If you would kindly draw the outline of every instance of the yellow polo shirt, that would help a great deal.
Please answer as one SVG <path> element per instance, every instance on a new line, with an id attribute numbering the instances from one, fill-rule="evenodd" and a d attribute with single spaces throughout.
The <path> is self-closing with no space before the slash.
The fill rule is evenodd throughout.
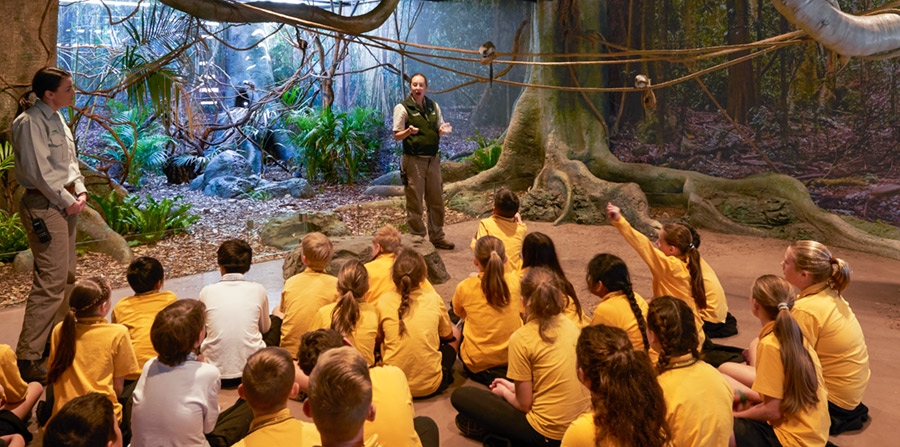
<path id="1" fill-rule="evenodd" d="M 158 355 L 153 347 L 150 336 L 150 331 L 157 313 L 177 300 L 176 295 L 168 290 L 164 292 L 151 292 L 123 298 L 115 305 L 111 314 L 111 322 L 127 326 L 139 367 L 142 368 L 147 361 Z M 126 376 L 127 380 L 135 380 L 139 378 L 140 372 L 136 375 Z"/>
<path id="2" fill-rule="evenodd" d="M 808 343 L 804 343 L 814 363 L 819 386 L 817 391 L 818 403 L 794 414 L 786 415 L 779 421 L 767 421 L 774 429 L 776 436 L 784 447 L 824 446 L 828 440 L 830 424 L 830 420 L 827 402 L 828 395 L 823 381 L 822 370 L 817 354 Z M 762 329 L 759 336 L 760 340 L 757 349 L 756 377 L 752 389 L 771 398 L 782 399 L 784 394 L 785 380 L 785 372 L 781 357 L 780 344 L 773 332 L 774 321 L 769 321 Z"/>
<path id="3" fill-rule="evenodd" d="M 581 330 L 572 322 L 560 313 L 550 320 L 547 335 L 554 340 L 549 344 L 540 337 L 539 323 L 535 320 L 529 321 L 511 336 L 509 343 L 508 378 L 518 382 L 532 381 L 533 402 L 530 410 L 525 416 L 532 427 L 543 436 L 557 440 L 561 440 L 571 422 L 591 408 L 590 393 L 577 379 L 575 346 Z"/>
<path id="4" fill-rule="evenodd" d="M 656 248 L 653 243 L 644 235 L 631 227 L 630 223 L 626 220 L 624 216 L 620 216 L 620 220 L 611 222 L 628 243 L 634 248 L 650 269 L 652 276 L 652 286 L 654 297 L 669 295 L 683 300 L 693 311 L 699 338 L 698 350 L 702 347 L 706 337 L 703 331 L 703 323 L 692 295 L 690 283 L 691 277 L 684 259 L 673 256 L 668 256 Z"/>
<path id="5" fill-rule="evenodd" d="M 699 310 L 700 316 L 703 321 L 714 323 L 724 323 L 727 317 L 728 311 L 727 299 L 723 288 L 715 272 L 703 258 L 700 258 L 701 270 L 703 275 L 707 308 Z"/>
<path id="6" fill-rule="evenodd" d="M 852 410 L 860 404 L 870 377 L 869 361 L 865 339 L 862 329 L 854 313 L 842 296 L 824 283 L 818 283 L 803 290 L 793 306 L 792 313 L 810 344 L 814 347 L 821 364 L 829 401 L 846 410 Z"/>
<path id="7" fill-rule="evenodd" d="M 368 439 L 375 435 L 381 444 L 393 447 L 422 447 L 420 439 L 414 428 L 413 418 L 415 417 L 412 397 L 406 377 L 402 370 L 394 366 L 382 366 L 369 369 L 372 386 L 372 400 L 376 407 L 375 421 L 366 421 L 364 425 L 364 438 Z"/>
<path id="8" fill-rule="evenodd" d="M 384 335 L 381 347 L 384 365 L 398 366 L 406 375 L 412 395 L 416 397 L 429 395 L 437 390 L 442 380 L 441 355 L 439 348 L 441 338 L 448 338 L 452 336 L 452 331 L 448 313 L 442 299 L 433 289 L 428 290 L 423 286 L 411 292 L 409 309 L 403 319 L 407 331 L 400 336 L 398 311 L 401 300 L 400 294 L 393 290 L 381 296 L 377 305 L 380 321 L 380 333 Z"/>
<path id="9" fill-rule="evenodd" d="M 393 253 L 383 253 L 364 265 L 367 271 L 369 279 L 369 288 L 365 296 L 365 300 L 374 305 L 377 305 L 378 299 L 384 294 L 390 291 L 395 291 L 396 287 L 392 279 L 392 265 L 397 256 Z"/>
<path id="10" fill-rule="evenodd" d="M 17 403 L 22 401 L 26 398 L 28 384 L 21 378 L 17 365 L 17 359 L 15 354 L 9 345 L 0 344 L 0 384 L 4 390 L 0 394 L 0 400 L 12 403 Z"/>
<path id="11" fill-rule="evenodd" d="M 470 244 L 470 248 L 474 250 L 477 240 L 484 236 L 488 235 L 496 237 L 503 242 L 507 258 L 507 267 L 509 271 L 514 270 L 521 270 L 522 266 L 521 252 L 524 238 L 527 232 L 527 228 L 525 224 L 516 222 L 515 219 L 507 218 L 496 215 L 491 216 L 481 220 L 475 236 Z"/>
<path id="12" fill-rule="evenodd" d="M 379 318 L 377 308 L 368 302 L 363 302 L 358 304 L 360 315 L 355 327 L 351 334 L 345 335 L 351 343 L 365 358 L 368 366 L 372 367 L 375 363 L 375 352 L 376 339 L 378 334 Z M 338 303 L 333 303 L 322 307 L 317 311 L 309 328 L 309 331 L 314 331 L 320 329 L 332 329 L 332 313 Z"/>
<path id="13" fill-rule="evenodd" d="M 497 308 L 490 305 L 481 287 L 481 283 L 484 273 L 468 278 L 459 283 L 452 299 L 453 310 L 462 318 L 466 318 L 463 329 L 463 341 L 460 347 L 460 357 L 471 372 L 477 373 L 492 367 L 505 365 L 508 360 L 508 343 L 511 335 L 522 326 L 521 311 L 521 297 L 519 286 L 519 276 L 513 272 L 506 274 L 504 278 L 510 292 L 509 302 L 505 307 Z"/>
<path id="14" fill-rule="evenodd" d="M 581 415 L 569 426 L 564 435 L 561 442 L 561 447 L 591 447 L 597 445 L 596 440 L 596 430 L 593 413 L 589 412 Z M 598 444 L 602 447 L 618 447 L 620 444 L 606 437 Z"/>
<path id="15" fill-rule="evenodd" d="M 663 391 L 666 403 L 667 419 L 673 437 L 672 446 L 695 446 L 726 447 L 733 430 L 733 391 L 723 376 L 718 370 L 702 360 L 694 360 L 691 354 L 671 359 L 668 369 L 658 375 L 658 381 Z"/>
<path id="16" fill-rule="evenodd" d="M 70 400 L 93 392 L 106 394 L 113 404 L 115 413 L 121 423 L 122 408 L 118 401 L 114 387 L 115 378 L 141 373 L 127 329 L 124 325 L 108 323 L 105 317 L 78 318 L 75 328 L 75 356 L 72 365 L 66 369 L 57 381 L 52 384 L 55 398 L 53 408 L 53 416 Z M 49 365 L 53 362 L 59 342 L 60 333 L 62 322 L 53 329 Z"/>
<path id="17" fill-rule="evenodd" d="M 317 311 L 322 307 L 335 301 L 337 297 L 337 278 L 324 272 L 316 272 L 308 268 L 304 272 L 294 275 L 286 281 L 282 293 L 280 309 L 284 316 L 281 329 L 280 346 L 287 350 L 296 359 L 300 343 L 300 337 L 310 330 L 310 326 Z"/>
<path id="18" fill-rule="evenodd" d="M 638 324 L 638 321 L 632 309 L 629 301 L 625 293 L 619 291 L 609 293 L 603 296 L 594 310 L 591 325 L 602 324 L 608 326 L 620 328 L 626 332 L 635 350 L 645 350 L 644 340 Z M 646 329 L 646 318 L 648 311 L 648 305 L 645 299 L 636 293 L 634 293 L 635 301 L 639 308 Z"/>
<path id="19" fill-rule="evenodd" d="M 250 425 L 250 432 L 233 446 L 238 447 L 267 447 L 284 446 L 311 447 L 321 445 L 321 440 L 319 434 L 314 424 L 300 421 L 292 417 L 289 409 L 285 408 L 276 413 L 254 417 Z"/>

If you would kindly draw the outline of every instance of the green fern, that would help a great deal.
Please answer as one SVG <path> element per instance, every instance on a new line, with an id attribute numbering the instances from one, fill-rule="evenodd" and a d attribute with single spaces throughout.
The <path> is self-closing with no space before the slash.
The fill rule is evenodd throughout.
<path id="1" fill-rule="evenodd" d="M 17 213 L 8 213 L 7 211 L 0 209 L 0 262 L 8 262 L 12 260 L 17 252 L 28 248 L 27 238 L 25 230 Z"/>

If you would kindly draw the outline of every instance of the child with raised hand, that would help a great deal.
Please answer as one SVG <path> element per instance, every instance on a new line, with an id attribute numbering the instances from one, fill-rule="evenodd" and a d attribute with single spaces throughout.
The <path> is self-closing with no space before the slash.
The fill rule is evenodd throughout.
<path id="1" fill-rule="evenodd" d="M 603 253 L 594 256 L 588 264 L 586 278 L 589 291 L 594 295 L 600 297 L 600 301 L 593 312 L 592 325 L 601 324 L 620 328 L 626 332 L 635 350 L 649 351 L 650 347 L 647 336 L 646 329 L 647 301 L 633 291 L 629 272 L 624 261 L 615 255 Z"/>
<path id="2" fill-rule="evenodd" d="M 456 423 L 464 436 L 477 439 L 490 435 L 506 438 L 515 446 L 535 446 L 558 445 L 570 423 L 590 409 L 590 395 L 581 385 L 576 374 L 575 347 L 580 329 L 563 314 L 565 299 L 556 274 L 544 267 L 535 267 L 526 272 L 521 284 L 526 323 L 511 336 L 509 344 L 508 377 L 513 380 L 497 379 L 490 386 L 490 391 L 474 387 L 460 387 L 451 394 L 451 403 L 458 412 Z"/>
<path id="3" fill-rule="evenodd" d="M 379 331 L 383 339 L 381 349 L 384 364 L 397 366 L 406 374 L 413 397 L 424 397 L 436 394 L 447 388 L 453 382 L 452 369 L 457 350 L 449 344 L 457 339 L 443 300 L 433 289 L 425 286 L 426 265 L 423 256 L 413 250 L 403 250 L 397 255 L 392 268 L 392 277 L 397 290 L 386 293 L 379 298 L 377 307 L 380 320 Z"/>
<path id="4" fill-rule="evenodd" d="M 33 435 L 29 432 L 26 422 L 30 416 L 33 408 L 43 392 L 43 386 L 37 382 L 26 383 L 22 378 L 17 366 L 16 355 L 10 346 L 0 343 L 0 439 L 4 440 L 10 446 L 22 446 L 31 441 Z"/>
<path id="5" fill-rule="evenodd" d="M 165 445 L 194 446 L 208 445 L 205 434 L 213 431 L 219 414 L 218 395 L 220 388 L 220 372 L 214 365 L 198 361 L 197 354 L 205 335 L 205 307 L 202 302 L 190 299 L 183 299 L 167 306 L 157 314 L 151 327 L 150 337 L 158 356 L 148 361 L 145 365 L 133 393 L 132 428 L 132 447 L 159 446 L 161 438 L 167 441 Z"/>
<path id="6" fill-rule="evenodd" d="M 438 447 L 440 439 L 437 424 L 427 416 L 415 416 L 412 398 L 406 376 L 398 367 L 387 365 L 368 368 L 372 384 L 372 402 L 377 409 L 374 421 L 366 421 L 364 425 L 364 438 L 369 439 L 375 434 L 382 445 L 394 447 Z M 340 333 L 332 329 L 322 329 L 306 333 L 302 338 L 298 354 L 298 365 L 304 377 L 308 378 L 315 367 L 320 356 L 326 351 L 346 345 Z M 301 391 L 308 391 L 308 381 L 299 376 Z"/>
<path id="7" fill-rule="evenodd" d="M 45 428 L 42 445 L 46 447 L 122 447 L 123 441 L 113 406 L 107 396 L 101 393 L 91 392 L 85 395 L 74 398 L 65 404 Z"/>
<path id="8" fill-rule="evenodd" d="M 52 414 L 58 413 L 66 403 L 77 397 L 92 392 L 103 393 L 112 404 L 116 418 L 122 423 L 122 407 L 117 398 L 123 391 L 125 377 L 140 373 L 127 327 L 109 323 L 105 316 L 110 312 L 110 288 L 103 278 L 93 277 L 76 282 L 69 299 L 70 310 L 52 332 L 49 362 L 48 383 L 52 388 L 54 398 Z"/>
<path id="9" fill-rule="evenodd" d="M 123 298 L 114 306 L 111 316 L 111 322 L 125 325 L 128 329 L 140 369 L 150 359 L 158 355 L 151 342 L 150 330 L 157 313 L 164 308 L 177 300 L 176 294 L 168 291 L 161 292 L 164 280 L 164 271 L 160 262 L 153 257 L 140 257 L 133 260 L 126 270 L 126 278 L 135 295 Z M 137 380 L 140 374 L 126 377 L 130 381 Z"/>
<path id="10" fill-rule="evenodd" d="M 266 289 L 262 284 L 245 280 L 244 275 L 251 268 L 252 250 L 249 244 L 242 240 L 232 239 L 222 242 L 217 251 L 217 260 L 222 276 L 221 281 L 204 287 L 199 294 L 199 300 L 206 305 L 206 337 L 201 346 L 201 351 L 206 361 L 216 367 L 220 371 L 223 387 L 234 387 L 239 383 L 243 368 L 247 358 L 254 352 L 264 347 L 263 334 L 270 329 L 269 307 Z"/>
<path id="11" fill-rule="evenodd" d="M 733 418 L 732 414 L 733 392 L 725 378 L 712 366 L 701 360 L 697 349 L 698 335 L 691 309 L 681 300 L 667 296 L 655 298 L 650 304 L 647 319 L 649 341 L 654 350 L 659 353 L 657 368 L 659 373 L 658 380 L 666 400 L 667 419 L 672 437 L 672 444 L 678 446 L 727 446 L 733 427 Z"/>
<path id="12" fill-rule="evenodd" d="M 504 244 L 499 238 L 492 236 L 483 236 L 476 242 L 474 263 L 481 273 L 464 280 L 457 286 L 452 301 L 452 308 L 459 317 L 466 320 L 461 330 L 463 336 L 460 348 L 460 356 L 465 370 L 471 379 L 488 387 L 495 378 L 502 378 L 506 376 L 509 338 L 522 324 L 521 315 L 521 297 L 519 291 L 519 278 L 516 272 L 505 273 L 505 266 L 508 262 L 506 257 Z"/>
<path id="13" fill-rule="evenodd" d="M 298 395 L 299 387 L 295 380 L 295 367 L 290 354 L 282 347 L 267 347 L 256 352 L 248 359 L 242 375 L 242 382 L 238 388 L 239 395 L 247 401 L 253 412 L 253 417 L 248 434 L 233 446 L 238 447 L 266 447 L 291 445 L 301 447 L 311 447 L 319 445 L 321 441 L 314 425 L 300 421 L 292 417 L 290 410 L 286 407 L 288 399 Z M 335 403 L 339 408 L 342 403 Z"/>
<path id="14" fill-rule="evenodd" d="M 666 418 L 666 403 L 648 357 L 644 351 L 635 350 L 623 329 L 602 325 L 584 327 L 578 338 L 576 353 L 578 378 L 591 393 L 592 412 L 584 413 L 568 427 L 561 443 L 563 447 L 610 446 L 628 446 L 659 447 L 668 446 L 671 434 Z M 699 446 L 712 444 L 671 444 L 679 446 Z"/>
<path id="15" fill-rule="evenodd" d="M 360 353 L 351 347 L 333 348 L 322 354 L 310 376 L 308 400 L 304 404 L 304 412 L 312 418 L 321 436 L 321 447 L 356 446 L 376 447 L 380 445 L 376 434 L 366 440 L 364 433 L 364 422 L 375 420 L 376 408 L 372 401 L 372 384 L 368 368 Z"/>
<path id="16" fill-rule="evenodd" d="M 659 232 L 657 242 L 652 242 L 644 235 L 631 227 L 628 221 L 621 214 L 620 208 L 608 202 L 606 210 L 607 216 L 612 224 L 635 250 L 648 266 L 652 275 L 652 287 L 654 296 L 673 296 L 682 300 L 691 308 L 699 336 L 698 349 L 701 349 L 706 339 L 700 312 L 707 307 L 707 291 L 704 280 L 704 272 L 701 266 L 699 254 L 693 242 L 693 233 L 688 227 L 678 224 L 666 224 Z"/>
<path id="17" fill-rule="evenodd" d="M 773 275 L 764 275 L 755 281 L 751 291 L 751 310 L 763 326 L 760 332 L 755 373 L 752 383 L 743 383 L 761 396 L 761 403 L 734 412 L 734 438 L 730 445 L 823 446 L 827 443 L 829 432 L 828 394 L 822 377 L 822 370 L 818 358 L 791 312 L 795 304 L 793 289 L 787 281 Z"/>
<path id="18" fill-rule="evenodd" d="M 520 204 L 517 196 L 506 186 L 502 186 L 494 194 L 493 210 L 491 216 L 480 221 L 478 229 L 470 245 L 474 251 L 478 240 L 487 235 L 494 236 L 501 240 L 506 248 L 508 262 L 506 266 L 509 271 L 516 271 L 521 269 L 522 265 L 521 252 L 524 238 L 527 232 L 527 227 L 521 220 L 518 214 Z"/>
<path id="19" fill-rule="evenodd" d="M 353 346 L 357 348 L 364 357 L 370 367 L 375 365 L 375 349 L 378 332 L 379 316 L 376 307 L 365 301 L 365 295 L 369 288 L 368 273 L 363 264 L 356 260 L 351 259 L 345 262 L 338 274 L 337 283 L 338 302 L 321 307 L 315 315 L 309 328 L 310 332 L 319 329 L 335 329 L 350 341 Z"/>
<path id="20" fill-rule="evenodd" d="M 551 238 L 545 234 L 537 232 L 527 234 L 522 245 L 522 269 L 519 277 L 524 277 L 526 271 L 533 267 L 542 267 L 548 269 L 558 276 L 562 286 L 560 290 L 565 294 L 565 301 L 564 314 L 580 328 L 589 324 L 589 320 L 585 314 L 572 283 L 568 281 L 561 267 L 554 244 Z"/>
<path id="21" fill-rule="evenodd" d="M 333 256 L 333 244 L 323 233 L 315 232 L 304 236 L 301 242 L 301 261 L 307 267 L 304 271 L 293 276 L 286 281 L 283 289 L 281 303 L 279 307 L 280 311 L 284 316 L 281 331 L 280 345 L 295 356 L 300 337 L 309 330 L 316 312 L 322 307 L 335 302 L 336 294 L 337 278 L 324 271 Z"/>
<path id="22" fill-rule="evenodd" d="M 828 406 L 831 419 L 830 434 L 835 435 L 847 430 L 859 430 L 868 418 L 868 408 L 861 402 L 870 377 L 869 361 L 864 334 L 855 314 L 841 294 L 850 284 L 850 267 L 844 260 L 833 256 L 826 246 L 814 241 L 796 241 L 788 248 L 782 263 L 784 278 L 801 291 L 791 312 L 810 344 L 814 347 L 821 365 L 828 396 Z"/>

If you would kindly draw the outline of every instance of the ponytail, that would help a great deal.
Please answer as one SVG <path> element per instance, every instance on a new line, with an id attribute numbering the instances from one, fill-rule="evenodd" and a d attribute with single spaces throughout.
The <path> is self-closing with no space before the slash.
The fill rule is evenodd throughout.
<path id="1" fill-rule="evenodd" d="M 504 276 L 504 265 L 507 260 L 505 253 L 505 248 L 503 242 L 496 237 L 487 235 L 482 237 L 476 242 L 475 251 L 475 257 L 484 270 L 481 282 L 481 288 L 486 298 L 489 305 L 496 308 L 501 308 L 509 305 L 510 295 L 509 288 Z"/>
<path id="2" fill-rule="evenodd" d="M 109 301 L 111 293 L 109 286 L 101 277 L 91 277 L 86 280 L 78 281 L 75 285 L 69 300 L 70 307 L 63 320 L 53 358 L 48 370 L 48 383 L 55 383 L 74 361 L 76 350 L 76 324 L 77 318 L 83 318 L 97 315 L 97 311 L 102 304 Z"/>
<path id="3" fill-rule="evenodd" d="M 773 331 L 780 344 L 780 352 L 784 370 L 784 389 L 780 408 L 783 413 L 788 415 L 797 413 L 818 402 L 817 390 L 819 385 L 813 359 L 803 343 L 804 337 L 802 331 L 790 312 L 794 303 L 794 295 L 792 287 L 785 279 L 772 275 L 763 275 L 756 280 L 750 295 L 775 322 Z"/>
<path id="4" fill-rule="evenodd" d="M 649 350 L 649 343 L 646 332 L 646 321 L 637 302 L 634 294 L 629 272 L 626 265 L 622 259 L 614 255 L 603 253 L 593 257 L 588 265 L 587 279 L 590 287 L 600 281 L 609 292 L 620 292 L 624 293 L 629 303 L 642 337 L 644 351 Z"/>
<path id="5" fill-rule="evenodd" d="M 850 265 L 842 259 L 833 256 L 825 245 L 815 241 L 795 241 L 788 249 L 793 257 L 796 270 L 808 272 L 815 283 L 826 282 L 832 289 L 840 293 L 850 285 Z"/>
<path id="6" fill-rule="evenodd" d="M 698 311 L 707 307 L 706 291 L 703 276 L 699 251 L 700 241 L 700 236 L 692 227 L 682 224 L 674 223 L 670 223 L 665 225 L 663 229 L 665 242 L 674 247 L 680 250 L 687 260 L 687 268 L 690 275 L 690 281 L 691 293 Z"/>
<path id="7" fill-rule="evenodd" d="M 19 115 L 34 105 L 34 101 L 28 98 L 33 93 L 34 93 L 33 89 L 29 89 L 20 96 L 17 102 L 17 109 L 15 117 Z"/>
<path id="8" fill-rule="evenodd" d="M 392 279 L 401 297 L 401 301 L 398 310 L 399 335 L 403 336 L 406 332 L 405 324 L 403 321 L 403 317 L 408 314 L 411 303 L 411 293 L 417 289 L 425 278 L 426 267 L 424 259 L 422 255 L 413 250 L 402 250 L 397 256 L 392 267 Z"/>
<path id="9" fill-rule="evenodd" d="M 360 317 L 360 302 L 368 290 L 368 274 L 363 264 L 356 260 L 348 260 L 341 268 L 338 274 L 337 289 L 341 295 L 331 314 L 331 328 L 349 337 L 355 329 Z"/>
<path id="10" fill-rule="evenodd" d="M 17 116 L 32 106 L 35 102 L 28 99 L 33 92 L 37 99 L 43 99 L 47 91 L 56 91 L 59 87 L 63 79 L 68 78 L 72 76 L 66 71 L 56 67 L 45 67 L 38 70 L 33 76 L 32 81 L 31 88 L 22 95 L 18 100 Z"/>
<path id="11" fill-rule="evenodd" d="M 699 337 L 694 319 L 694 313 L 684 301 L 670 296 L 662 296 L 653 299 L 649 306 L 647 320 L 648 329 L 654 333 L 661 346 L 657 363 L 657 371 L 661 373 L 669 368 L 669 362 L 674 357 L 679 357 L 689 353 L 696 359 L 701 358 L 697 347 L 699 343 Z"/>
<path id="12" fill-rule="evenodd" d="M 584 313 L 583 309 L 574 287 L 567 279 L 561 267 L 552 239 L 545 234 L 538 232 L 534 232 L 526 235 L 523 241 L 522 252 L 522 268 L 541 267 L 545 267 L 554 273 L 558 278 L 560 285 L 559 289 L 565 294 L 564 307 L 567 307 L 570 298 L 574 305 L 579 318 L 583 317 Z"/>
<path id="13" fill-rule="evenodd" d="M 551 327 L 553 318 L 564 311 L 565 299 L 559 287 L 559 280 L 553 272 L 543 267 L 533 267 L 528 270 L 521 282 L 521 291 L 525 306 L 526 321 L 537 320 L 541 339 L 546 343 L 551 343 L 556 340 L 547 334 Z"/>

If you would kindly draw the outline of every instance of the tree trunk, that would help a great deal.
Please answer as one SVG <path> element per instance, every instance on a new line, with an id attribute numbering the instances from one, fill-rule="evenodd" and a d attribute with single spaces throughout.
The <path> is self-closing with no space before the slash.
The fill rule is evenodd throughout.
<path id="1" fill-rule="evenodd" d="M 728 91 L 726 111 L 737 123 L 746 123 L 749 109 L 756 104 L 756 84 L 754 80 L 754 75 L 752 61 L 748 60 L 744 62 L 728 67 L 727 93 Z M 729 0 L 728 27 L 727 43 L 731 45 L 744 44 L 750 42 L 750 24 L 747 0 Z M 733 60 L 747 55 L 750 51 L 740 51 L 729 55 L 729 59 Z"/>

